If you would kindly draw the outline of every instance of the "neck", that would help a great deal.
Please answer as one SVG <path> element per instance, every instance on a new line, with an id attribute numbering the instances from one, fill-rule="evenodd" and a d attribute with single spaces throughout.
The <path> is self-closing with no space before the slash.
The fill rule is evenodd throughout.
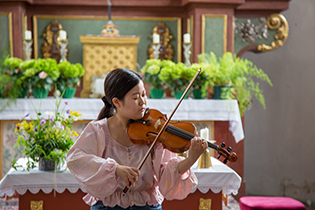
<path id="1" fill-rule="evenodd" d="M 125 119 L 120 117 L 120 116 L 116 114 L 117 115 L 115 115 L 109 119 L 113 118 L 112 119 L 112 121 L 111 119 L 112 123 L 113 123 L 118 127 L 123 128 L 121 129 L 126 130 L 129 122 L 129 119 Z"/>

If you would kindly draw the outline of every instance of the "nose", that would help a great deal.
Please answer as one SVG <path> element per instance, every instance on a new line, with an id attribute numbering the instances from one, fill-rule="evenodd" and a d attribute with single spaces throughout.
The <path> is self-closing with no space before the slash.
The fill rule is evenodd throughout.
<path id="1" fill-rule="evenodd" d="M 146 96 L 140 96 L 141 101 L 140 99 L 140 105 L 141 105 L 145 104 L 146 98 Z"/>

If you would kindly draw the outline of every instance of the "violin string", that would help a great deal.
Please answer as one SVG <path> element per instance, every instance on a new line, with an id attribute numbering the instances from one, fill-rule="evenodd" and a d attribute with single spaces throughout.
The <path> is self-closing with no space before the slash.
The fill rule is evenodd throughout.
<path id="1" fill-rule="evenodd" d="M 194 137 L 195 137 L 194 135 L 186 131 L 171 125 L 168 125 L 166 129 L 164 130 L 166 131 L 173 134 L 186 139 L 189 140 L 190 140 Z M 205 140 L 207 143 L 209 145 L 207 146 L 216 150 L 221 149 L 216 145 L 211 143 L 207 140 Z"/>
<path id="2" fill-rule="evenodd" d="M 194 137 L 194 135 L 188 132 L 174 126 L 170 125 L 168 125 L 165 130 L 166 131 L 173 134 L 186 139 L 189 140 Z"/>

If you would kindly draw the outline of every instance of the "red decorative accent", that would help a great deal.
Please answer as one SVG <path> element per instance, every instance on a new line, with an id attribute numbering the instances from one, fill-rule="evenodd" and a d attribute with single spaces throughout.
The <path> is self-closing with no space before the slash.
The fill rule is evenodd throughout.
<path id="1" fill-rule="evenodd" d="M 242 210 L 267 210 L 265 209 L 272 210 L 306 210 L 305 206 L 299 201 L 296 200 L 288 197 L 271 197 L 251 196 L 246 196 L 248 197 L 244 197 L 240 198 L 239 202 L 240 208 Z"/>

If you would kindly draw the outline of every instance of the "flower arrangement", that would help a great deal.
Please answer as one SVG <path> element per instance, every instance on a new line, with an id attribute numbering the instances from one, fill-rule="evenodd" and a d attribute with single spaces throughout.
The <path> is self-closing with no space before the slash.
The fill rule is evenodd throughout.
<path id="1" fill-rule="evenodd" d="M 53 58 L 44 59 L 38 58 L 40 59 L 33 59 L 26 61 L 22 62 L 19 66 L 19 68 L 23 70 L 23 75 L 22 79 L 24 83 L 29 84 L 31 88 L 42 88 L 46 90 L 46 91 L 50 91 L 52 88 L 54 80 L 55 81 L 56 81 L 60 74 L 59 68 L 58 68 L 56 60 L 52 59 Z"/>
<path id="2" fill-rule="evenodd" d="M 194 73 L 185 66 L 185 64 L 180 62 L 176 64 L 172 61 L 168 60 L 163 60 L 161 66 L 161 70 L 159 76 L 160 80 L 165 83 L 165 85 L 171 89 L 173 96 L 177 92 L 183 92 L 193 77 L 195 73 Z"/>
<path id="3" fill-rule="evenodd" d="M 45 117 L 40 111 L 40 107 L 37 111 L 32 103 L 37 116 L 37 119 L 28 122 L 24 119 L 30 115 L 28 114 L 22 118 L 20 123 L 17 123 L 14 132 L 18 139 L 15 145 L 16 148 L 20 147 L 22 152 L 28 159 L 27 166 L 27 171 L 35 167 L 35 163 L 38 162 L 42 159 L 55 161 L 55 164 L 64 163 L 67 152 L 73 144 L 72 138 L 79 135 L 72 129 L 72 123 L 79 120 L 78 117 L 82 115 L 78 111 L 66 110 L 67 100 L 61 112 L 58 111 L 61 103 L 61 99 L 56 100 L 56 108 L 55 112 L 47 112 Z M 11 164 L 13 168 L 17 169 L 16 160 L 15 158 Z"/>
<path id="4" fill-rule="evenodd" d="M 65 62 L 61 62 L 57 65 L 60 72 L 60 75 L 56 82 L 57 86 L 57 87 L 61 92 L 67 88 L 71 89 L 76 87 L 79 83 L 81 78 L 84 74 L 85 71 L 83 67 L 80 63 L 72 64 L 68 61 L 63 61 Z"/>
<path id="5" fill-rule="evenodd" d="M 151 85 L 150 89 L 162 89 L 164 84 L 159 77 L 159 75 L 161 68 L 162 61 L 158 59 L 149 59 L 145 62 L 147 63 L 142 67 L 141 72 L 144 73 L 145 81 L 150 85 Z"/>
<path id="6" fill-rule="evenodd" d="M 192 85 L 192 92 L 195 99 L 203 99 L 206 97 L 207 93 L 207 88 L 210 82 L 210 77 L 209 73 L 205 70 L 203 69 L 203 65 L 202 65 L 198 63 L 193 63 L 193 64 L 187 67 L 186 66 L 187 70 L 191 71 L 191 75 L 195 75 L 199 68 L 201 70 L 199 74 Z"/>

